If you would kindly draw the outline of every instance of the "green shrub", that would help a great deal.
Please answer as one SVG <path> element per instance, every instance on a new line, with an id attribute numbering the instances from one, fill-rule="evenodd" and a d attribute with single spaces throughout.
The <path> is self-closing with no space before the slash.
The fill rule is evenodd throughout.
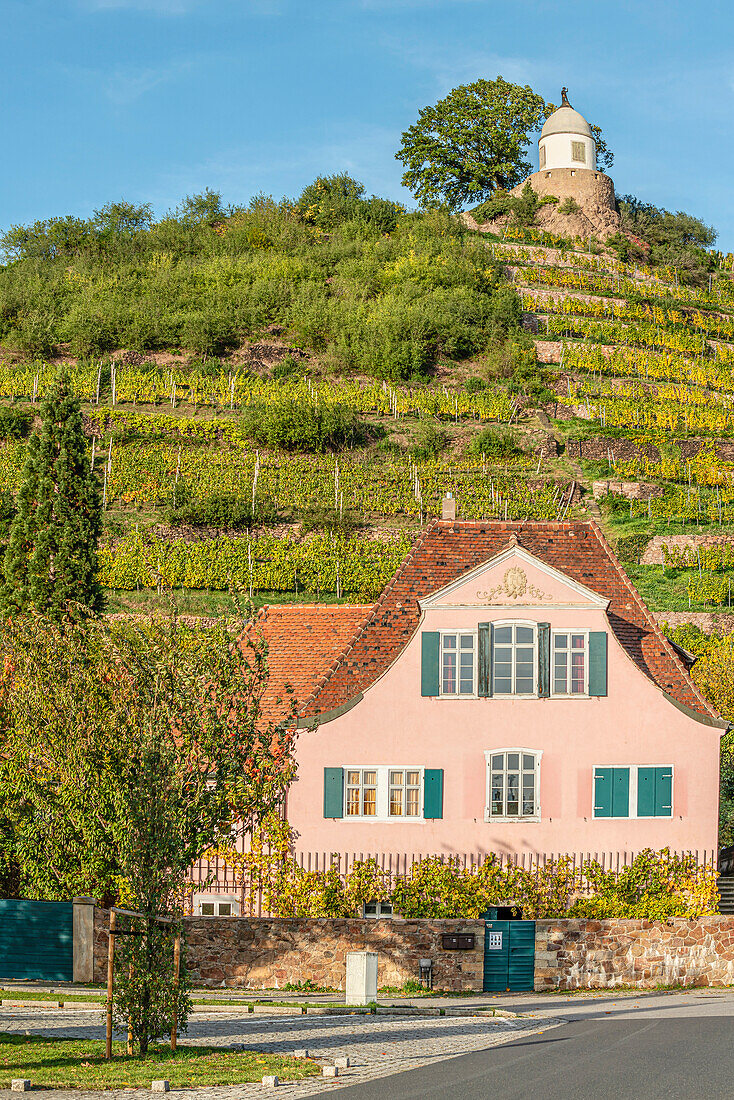
<path id="1" fill-rule="evenodd" d="M 506 433 L 501 433 L 487 426 L 475 434 L 470 441 L 467 451 L 478 456 L 483 455 L 499 461 L 516 458 L 524 453 L 513 440 L 512 436 Z"/>
<path id="2" fill-rule="evenodd" d="M 558 212 L 564 215 L 570 215 L 580 213 L 581 208 L 574 198 L 568 195 L 558 207 Z"/>
<path id="3" fill-rule="evenodd" d="M 263 446 L 293 451 L 319 452 L 334 451 L 359 443 L 364 436 L 364 427 L 353 411 L 340 404 L 315 404 L 293 401 L 280 404 L 253 406 L 244 419 L 244 429 L 251 439 Z"/>
<path id="4" fill-rule="evenodd" d="M 648 532 L 642 532 L 633 534 L 621 536 L 617 539 L 616 552 L 618 557 L 621 561 L 639 564 L 641 556 L 645 549 L 651 537 Z"/>
<path id="5" fill-rule="evenodd" d="M 315 505 L 304 510 L 300 517 L 302 532 L 319 531 L 329 531 L 341 536 L 347 537 L 360 527 L 361 523 L 357 515 L 353 511 Z"/>
<path id="6" fill-rule="evenodd" d="M 270 503 L 256 499 L 256 506 L 254 516 L 251 501 L 234 494 L 221 494 L 198 499 L 183 500 L 167 512 L 167 522 L 174 526 L 189 525 L 199 527 L 211 527 L 221 529 L 248 529 L 256 523 L 261 524 L 274 522 L 275 518 L 274 509 Z"/>
<path id="7" fill-rule="evenodd" d="M 479 392 L 486 388 L 486 382 L 477 376 L 470 376 L 464 383 L 466 391 L 471 394 Z"/>
<path id="8" fill-rule="evenodd" d="M 0 406 L 0 438 L 9 439 L 18 439 L 27 436 L 33 424 L 34 414 L 31 410 Z"/>
<path id="9" fill-rule="evenodd" d="M 288 354 L 274 365 L 271 371 L 271 376 L 273 379 L 286 380 L 294 377 L 299 371 L 299 365 L 296 359 L 292 355 Z"/>
<path id="10" fill-rule="evenodd" d="M 0 490 L 0 537 L 4 538 L 9 534 L 12 523 L 17 511 L 13 494 L 8 490 Z"/>
<path id="11" fill-rule="evenodd" d="M 416 457 L 429 460 L 438 458 L 448 443 L 448 434 L 444 428 L 434 420 L 423 420 L 417 427 L 414 433 L 413 453 Z"/>

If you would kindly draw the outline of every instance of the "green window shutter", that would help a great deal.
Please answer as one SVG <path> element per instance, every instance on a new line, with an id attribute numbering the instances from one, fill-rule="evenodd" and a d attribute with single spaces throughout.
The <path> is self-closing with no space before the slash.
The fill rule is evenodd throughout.
<path id="1" fill-rule="evenodd" d="M 596 768 L 594 779 L 594 817 L 612 817 L 612 809 L 613 768 Z"/>
<path id="2" fill-rule="evenodd" d="M 424 819 L 439 819 L 443 817 L 443 769 L 424 769 Z"/>
<path id="3" fill-rule="evenodd" d="M 421 695 L 432 697 L 439 695 L 439 668 L 440 636 L 439 632 L 431 632 L 423 631 L 422 637 Z"/>
<path id="4" fill-rule="evenodd" d="M 343 818 L 343 768 L 324 767 L 324 818 Z"/>
<path id="5" fill-rule="evenodd" d="M 492 642 L 493 628 L 491 623 L 478 623 L 478 697 L 490 697 L 492 693 Z"/>
<path id="6" fill-rule="evenodd" d="M 612 817 L 629 817 L 629 768 L 614 768 L 613 773 Z"/>
<path id="7" fill-rule="evenodd" d="M 538 626 L 538 694 L 540 698 L 549 698 L 550 692 L 551 635 L 550 624 L 542 621 Z"/>
<path id="8" fill-rule="evenodd" d="M 649 817 L 656 816 L 656 773 L 657 769 L 649 767 L 639 767 L 637 772 L 638 778 L 638 786 L 637 811 L 638 817 Z"/>
<path id="9" fill-rule="evenodd" d="M 607 696 L 607 632 L 590 632 L 589 637 L 589 696 Z"/>
<path id="10" fill-rule="evenodd" d="M 666 817 L 672 817 L 672 793 L 673 771 L 671 766 L 655 768 L 655 816 Z"/>

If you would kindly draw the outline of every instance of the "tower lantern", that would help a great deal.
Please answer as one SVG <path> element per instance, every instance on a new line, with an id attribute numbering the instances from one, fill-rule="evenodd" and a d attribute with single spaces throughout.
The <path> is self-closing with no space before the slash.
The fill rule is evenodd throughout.
<path id="1" fill-rule="evenodd" d="M 552 113 L 543 125 L 539 142 L 539 171 L 558 169 L 584 169 L 596 171 L 596 143 L 589 124 L 583 116 L 572 107 L 567 97 L 568 89 L 564 87 L 562 91 L 562 102 L 560 107 Z"/>

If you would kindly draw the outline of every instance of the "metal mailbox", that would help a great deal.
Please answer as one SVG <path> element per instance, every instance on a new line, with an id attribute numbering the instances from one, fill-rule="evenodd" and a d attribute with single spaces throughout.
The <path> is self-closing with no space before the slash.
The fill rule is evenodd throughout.
<path id="1" fill-rule="evenodd" d="M 447 933 L 442 935 L 442 946 L 444 950 L 473 950 L 475 947 L 475 933 Z"/>

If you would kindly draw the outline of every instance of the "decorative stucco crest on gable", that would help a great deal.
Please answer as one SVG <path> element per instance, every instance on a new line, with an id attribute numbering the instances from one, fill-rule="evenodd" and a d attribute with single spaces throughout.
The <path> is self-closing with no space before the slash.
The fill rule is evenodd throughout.
<path id="1" fill-rule="evenodd" d="M 443 588 L 417 601 L 423 610 L 456 607 L 494 607 L 500 609 L 538 606 L 547 608 L 556 607 L 607 609 L 609 601 L 587 587 L 532 555 L 514 539 L 501 552 Z"/>
<path id="2" fill-rule="evenodd" d="M 520 603 L 552 602 L 554 598 L 552 594 L 547 593 L 529 582 L 526 571 L 518 566 L 513 566 L 506 571 L 502 580 L 499 584 L 488 590 L 477 590 L 477 598 L 484 603 L 503 602 L 506 597 Z"/>

